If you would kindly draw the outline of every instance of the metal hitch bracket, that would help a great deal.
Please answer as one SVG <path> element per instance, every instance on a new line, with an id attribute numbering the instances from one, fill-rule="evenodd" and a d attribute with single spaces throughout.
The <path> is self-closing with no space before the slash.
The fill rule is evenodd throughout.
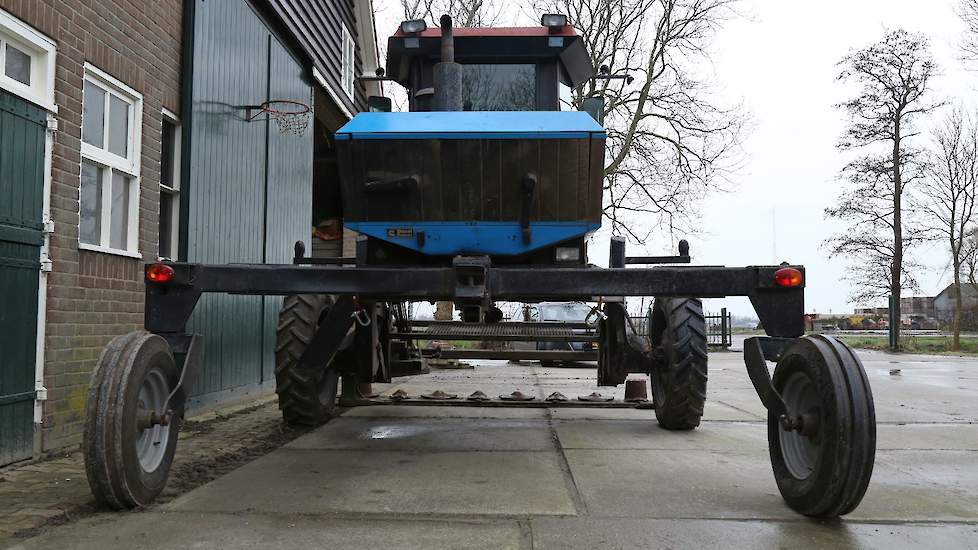
<path id="1" fill-rule="evenodd" d="M 787 408 L 781 397 L 774 388 L 766 361 L 777 361 L 784 349 L 793 339 L 787 338 L 759 337 L 746 338 L 744 345 L 744 358 L 747 371 L 750 379 L 763 405 L 770 411 L 774 413 L 779 417 L 788 413 Z"/>
<path id="2" fill-rule="evenodd" d="M 492 264 L 488 256 L 458 256 L 453 259 L 456 284 L 454 295 L 456 304 L 462 312 L 463 321 L 469 323 L 480 322 L 482 318 L 482 312 L 491 306 L 491 301 L 487 287 L 487 271 Z"/>

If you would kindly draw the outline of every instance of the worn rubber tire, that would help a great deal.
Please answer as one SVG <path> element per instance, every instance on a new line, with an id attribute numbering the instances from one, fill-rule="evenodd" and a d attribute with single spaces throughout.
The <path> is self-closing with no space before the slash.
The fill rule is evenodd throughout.
<path id="1" fill-rule="evenodd" d="M 151 471 L 145 470 L 139 460 L 136 448 L 139 430 L 136 425 L 140 388 L 149 373 L 156 368 L 160 369 L 171 390 L 178 383 L 179 373 L 169 346 L 163 338 L 145 331 L 137 331 L 114 338 L 102 352 L 92 376 L 86 406 L 86 415 L 82 446 L 88 482 L 97 501 L 101 506 L 119 510 L 148 505 L 158 496 L 165 486 L 175 453 L 183 411 L 176 411 L 168 425 L 167 443 L 159 465 Z"/>
<path id="2" fill-rule="evenodd" d="M 814 436 L 819 443 L 811 473 L 802 479 L 792 473 L 786 465 L 781 442 L 782 428 L 775 413 L 768 412 L 768 442 L 773 471 L 779 489 L 788 506 L 801 514 L 821 518 L 832 518 L 847 514 L 856 508 L 865 494 L 873 472 L 876 443 L 876 429 L 874 403 L 867 376 L 859 359 L 849 347 L 829 336 L 813 335 L 803 337 L 792 343 L 782 355 L 774 371 L 773 384 L 781 395 L 790 376 L 806 376 L 818 401 L 819 430 Z"/>
<path id="3" fill-rule="evenodd" d="M 287 424 L 298 426 L 319 426 L 336 415 L 336 400 L 339 383 L 339 373 L 337 369 L 324 366 L 313 369 L 301 369 L 296 365 L 315 334 L 319 324 L 334 301 L 330 296 L 305 294 L 286 296 L 280 311 L 277 332 L 275 360 L 276 391 L 278 395 L 279 407 Z"/>
<path id="4" fill-rule="evenodd" d="M 660 427 L 670 430 L 692 430 L 700 424 L 706 397 L 707 373 L 707 344 L 706 327 L 701 300 L 692 298 L 656 298 L 649 314 L 649 332 L 654 358 L 651 375 L 656 417 Z"/>

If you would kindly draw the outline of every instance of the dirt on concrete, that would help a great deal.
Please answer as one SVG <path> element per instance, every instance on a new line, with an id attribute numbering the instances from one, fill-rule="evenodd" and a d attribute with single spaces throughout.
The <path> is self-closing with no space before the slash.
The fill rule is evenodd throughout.
<path id="1" fill-rule="evenodd" d="M 276 401 L 272 398 L 248 405 L 216 412 L 183 421 L 175 459 L 166 488 L 154 506 L 166 502 L 219 477 L 293 440 L 309 430 L 284 425 Z M 19 540 L 35 536 L 50 528 L 105 512 L 97 507 L 86 481 L 82 453 L 78 451 L 20 465 L 0 471 L 0 548 Z"/>

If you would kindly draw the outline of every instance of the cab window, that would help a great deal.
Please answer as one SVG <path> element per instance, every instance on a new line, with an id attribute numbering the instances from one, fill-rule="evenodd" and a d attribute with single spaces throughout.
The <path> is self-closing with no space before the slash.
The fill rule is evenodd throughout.
<path id="1" fill-rule="evenodd" d="M 535 110 L 536 86 L 536 72 L 534 64 L 464 64 L 463 70 L 462 95 L 464 110 L 475 111 L 526 111 Z"/>

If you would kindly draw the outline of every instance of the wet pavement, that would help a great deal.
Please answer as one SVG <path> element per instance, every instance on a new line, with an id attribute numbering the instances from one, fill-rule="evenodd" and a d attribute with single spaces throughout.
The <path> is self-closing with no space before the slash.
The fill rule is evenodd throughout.
<path id="1" fill-rule="evenodd" d="M 753 391 L 738 353 L 711 353 L 709 395 L 702 427 L 682 434 L 656 428 L 653 411 L 616 408 L 523 408 L 428 406 L 375 406 L 358 408 L 271 453 L 166 504 L 138 513 L 100 514 L 21 543 L 24 548 L 68 547 L 75 548 L 255 548 L 296 546 L 358 548 L 698 548 L 710 545 L 725 548 L 904 548 L 925 545 L 938 549 L 978 547 L 978 359 L 916 356 L 861 352 L 874 391 L 879 425 L 877 460 L 871 485 L 861 507 L 841 521 L 817 522 L 799 516 L 782 504 L 768 462 L 763 408 Z M 492 396 L 519 390 L 542 398 L 557 390 L 573 398 L 596 390 L 594 368 L 544 368 L 536 364 L 511 365 L 501 362 L 479 362 L 473 370 L 446 370 L 377 387 L 386 394 L 401 388 L 413 396 L 440 389 L 464 396 L 478 389 Z M 621 400 L 624 385 L 613 392 Z"/>

